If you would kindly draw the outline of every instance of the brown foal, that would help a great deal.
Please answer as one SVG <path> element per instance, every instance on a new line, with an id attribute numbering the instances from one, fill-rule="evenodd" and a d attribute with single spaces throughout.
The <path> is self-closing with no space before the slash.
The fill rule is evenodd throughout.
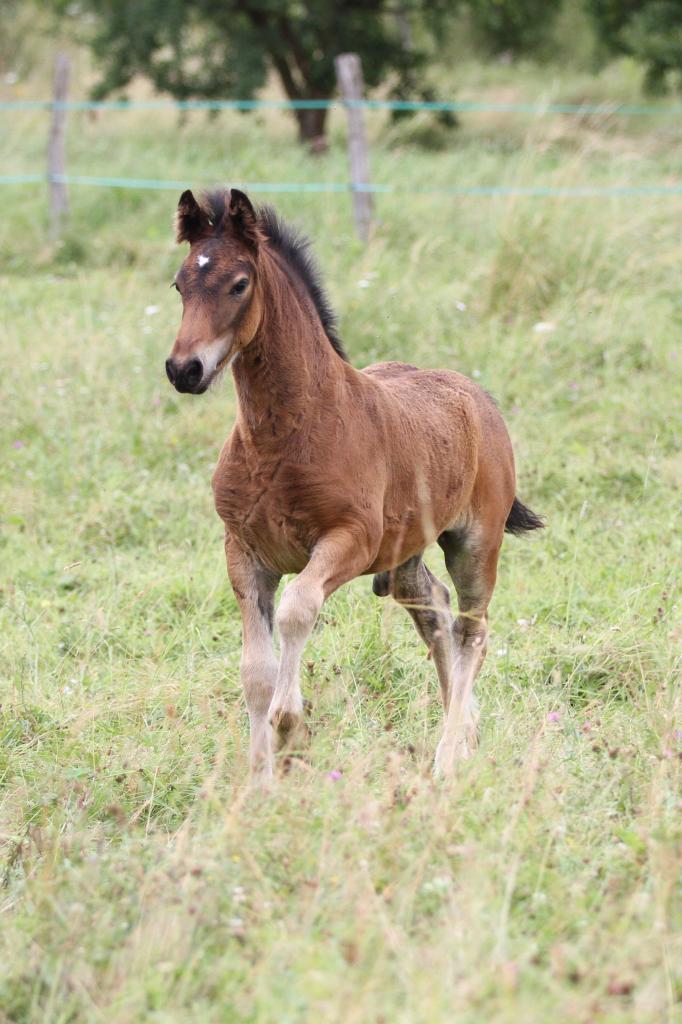
<path id="1" fill-rule="evenodd" d="M 444 731 L 435 755 L 435 772 L 450 775 L 457 760 L 469 756 L 477 740 L 473 685 L 486 653 L 488 614 L 503 533 L 537 529 L 543 522 L 516 499 L 513 451 L 503 420 L 489 396 L 469 379 L 451 370 L 424 370 L 396 361 L 356 370 L 346 359 L 307 241 L 280 222 L 269 207 L 256 212 L 244 194 L 234 188 L 203 195 L 199 203 L 189 190 L 181 196 L 176 217 L 177 239 L 191 246 L 174 282 L 183 299 L 182 323 L 165 370 L 178 391 L 202 394 L 223 367 L 232 367 L 238 399 L 237 421 L 222 450 L 212 481 L 216 507 L 224 523 L 228 572 L 243 618 L 242 678 L 251 727 L 250 763 L 253 774 L 262 779 L 272 776 L 275 750 L 287 745 L 301 724 L 303 708 L 299 674 L 303 649 L 325 599 L 341 585 L 362 574 L 374 573 L 374 594 L 391 595 L 408 610 L 436 665 L 445 715 Z M 426 546 L 438 540 L 457 593 L 459 615 L 453 619 L 448 590 L 421 561 Z M 298 573 L 285 587 L 275 616 L 275 594 L 282 574 Z M 274 622 L 281 636 L 279 661 L 274 646 Z"/>

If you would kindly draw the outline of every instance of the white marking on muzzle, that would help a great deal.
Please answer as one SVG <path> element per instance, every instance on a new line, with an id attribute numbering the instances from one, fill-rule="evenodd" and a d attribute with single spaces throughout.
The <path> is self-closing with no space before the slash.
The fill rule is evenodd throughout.
<path id="1" fill-rule="evenodd" d="M 233 333 L 231 332 L 216 339 L 207 345 L 201 352 L 197 352 L 196 355 L 201 361 L 203 366 L 203 374 L 202 381 L 213 376 L 218 369 L 222 367 L 226 360 L 230 355 L 233 342 Z"/>

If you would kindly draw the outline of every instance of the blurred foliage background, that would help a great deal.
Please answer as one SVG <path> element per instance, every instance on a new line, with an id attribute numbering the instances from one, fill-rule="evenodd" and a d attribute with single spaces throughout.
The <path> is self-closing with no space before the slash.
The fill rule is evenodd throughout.
<path id="1" fill-rule="evenodd" d="M 682 4 L 677 0 L 437 0 L 229 0 L 34 0 L 4 0 L 0 13 L 0 65 L 7 85 L 26 75 L 36 58 L 36 39 L 59 34 L 91 50 L 94 66 L 89 95 L 95 98 L 128 95 L 135 82 L 146 81 L 159 93 L 179 99 L 252 98 L 273 78 L 284 96 L 292 100 L 328 99 L 335 94 L 334 55 L 350 50 L 360 54 L 366 84 L 387 98 L 454 99 L 448 71 L 466 56 L 506 63 L 569 64 L 577 70 L 596 71 L 617 56 L 629 58 L 640 71 L 643 93 L 676 92 L 682 83 Z M 327 110 L 293 110 L 301 141 L 323 146 L 328 122 Z"/>

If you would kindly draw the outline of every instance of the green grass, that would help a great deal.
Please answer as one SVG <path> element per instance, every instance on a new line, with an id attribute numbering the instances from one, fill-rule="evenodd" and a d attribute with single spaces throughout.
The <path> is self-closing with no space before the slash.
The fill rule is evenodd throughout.
<path id="1" fill-rule="evenodd" d="M 61 246 L 46 242 L 44 201 L 38 189 L 4 188 L 0 222 L 2 342 L 0 610 L 0 1022 L 337 1022 L 347 1024 L 671 1022 L 681 1019 L 680 924 L 680 591 L 681 265 L 680 199 L 447 199 L 406 195 L 377 198 L 377 230 L 366 251 L 354 240 L 347 197 L 287 196 L 277 205 L 313 235 L 355 364 L 397 357 L 472 374 L 498 398 L 516 445 L 520 497 L 548 517 L 544 535 L 505 543 L 493 606 L 491 649 L 477 688 L 482 710 L 481 752 L 447 785 L 429 776 L 441 722 L 435 674 L 404 612 L 373 598 L 365 578 L 331 598 L 307 647 L 304 689 L 313 706 L 308 757 L 267 797 L 246 789 L 247 718 L 238 683 L 240 623 L 223 567 L 220 524 L 212 508 L 209 475 L 235 412 L 231 383 L 199 400 L 173 393 L 162 375 L 180 312 L 168 284 L 180 258 L 170 231 L 174 194 L 72 190 L 72 219 Z M 417 126 L 371 122 L 374 178 L 398 183 L 657 184 L 680 180 L 680 122 L 465 117 L 461 130 L 427 151 Z M 291 125 L 282 117 L 114 115 L 69 121 L 69 171 L 187 179 L 342 180 L 346 173 L 342 120 L 335 121 L 329 154 L 313 162 L 294 144 Z M 6 173 L 43 168 L 44 119 L 28 114 L 3 123 L 0 152 Z M 529 96 L 542 80 L 527 70 L 470 71 L 472 87 Z M 557 75 L 554 99 L 623 97 L 629 85 Z"/>

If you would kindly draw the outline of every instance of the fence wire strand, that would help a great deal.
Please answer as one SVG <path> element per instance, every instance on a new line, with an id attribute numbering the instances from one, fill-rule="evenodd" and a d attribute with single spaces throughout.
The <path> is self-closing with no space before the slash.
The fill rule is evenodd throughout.
<path id="1" fill-rule="evenodd" d="M 356 191 L 382 195 L 410 194 L 473 197 L 519 197 L 616 198 L 682 195 L 682 184 L 639 186 L 552 186 L 539 185 L 525 186 L 504 185 L 403 186 L 386 183 L 354 184 L 347 182 L 231 182 L 236 186 L 255 193 L 289 193 L 348 194 Z M 184 190 L 188 181 L 138 178 L 105 177 L 67 174 L 63 175 L 15 174 L 0 176 L 0 185 L 18 185 L 57 182 L 72 186 L 105 187 L 119 189 L 173 191 Z"/>
<path id="2" fill-rule="evenodd" d="M 100 111 L 167 110 L 190 111 L 323 110 L 351 107 L 364 109 L 403 112 L 417 112 L 422 111 L 459 113 L 474 112 L 535 114 L 539 115 L 558 114 L 642 116 L 682 116 L 682 105 L 653 105 L 606 102 L 600 103 L 551 103 L 468 101 L 432 101 L 371 99 L 353 100 L 330 99 L 280 100 L 257 99 L 201 100 L 73 100 L 58 102 L 51 100 L 26 100 L 0 101 L 0 111 L 47 111 L 57 109 L 72 111 Z"/>
<path id="3" fill-rule="evenodd" d="M 537 115 L 562 114 L 613 116 L 682 116 L 682 106 L 603 103 L 512 103 L 477 101 L 422 101 L 366 99 L 348 102 L 339 99 L 317 100 L 233 100 L 115 100 L 111 101 L 73 100 L 58 102 L 51 100 L 26 100 L 0 101 L 0 112 L 41 111 L 128 111 L 173 109 L 179 111 L 225 111 L 332 109 L 351 106 L 371 110 L 414 112 L 423 111 L 461 113 L 472 112 L 499 112 Z M 491 185 L 403 186 L 388 183 L 354 184 L 350 182 L 244 182 L 239 185 L 254 192 L 271 193 L 342 193 L 365 192 L 376 194 L 410 194 L 481 197 L 509 196 L 526 197 L 606 198 L 645 197 L 682 195 L 682 184 L 605 186 Z M 59 175 L 28 173 L 0 175 L 0 186 L 39 184 L 45 182 L 57 182 L 72 186 L 104 187 L 122 189 L 175 191 L 186 187 L 187 181 L 70 174 Z"/>

